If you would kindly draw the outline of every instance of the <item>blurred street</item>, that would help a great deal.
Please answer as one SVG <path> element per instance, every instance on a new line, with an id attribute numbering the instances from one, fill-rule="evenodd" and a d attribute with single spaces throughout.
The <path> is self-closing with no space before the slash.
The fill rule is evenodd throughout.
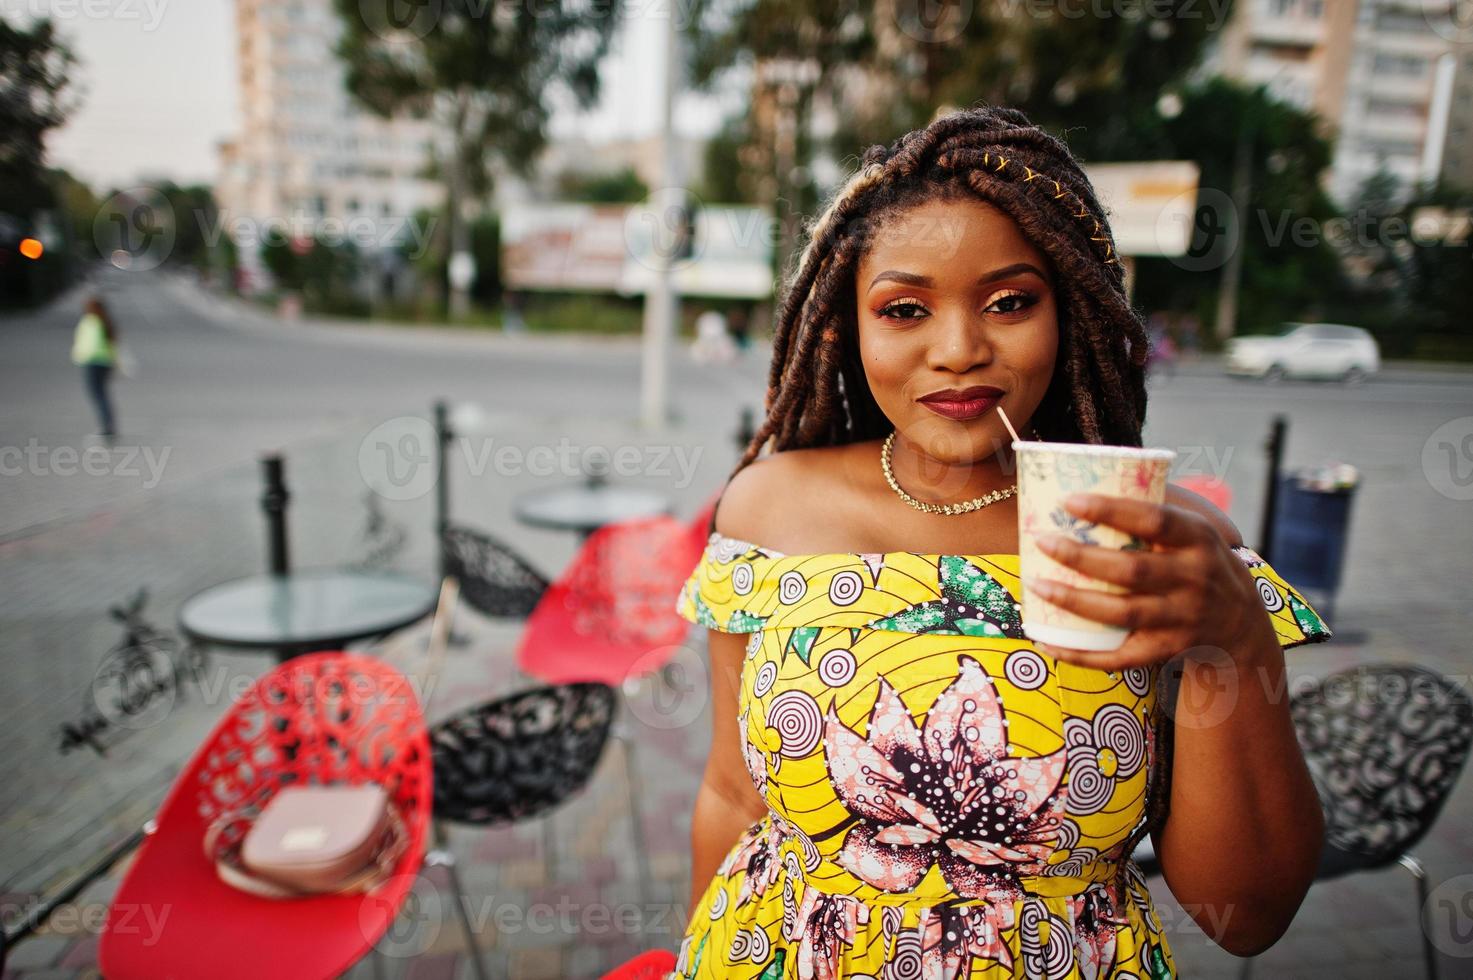
<path id="1" fill-rule="evenodd" d="M 670 495 L 685 518 L 719 485 L 732 465 L 739 407 L 759 405 L 768 355 L 759 346 L 733 367 L 694 365 L 683 349 L 673 358 L 677 423 L 660 433 L 637 426 L 638 341 L 504 335 L 445 329 L 393 329 L 307 320 L 287 323 L 207 295 L 182 278 L 114 273 L 107 286 L 121 333 L 138 355 L 140 377 L 115 384 L 121 432 L 112 460 L 136 446 L 138 475 L 68 471 L 56 449 L 84 449 L 91 419 L 81 385 L 65 356 L 77 299 L 67 297 L 36 313 L 0 319 L 8 355 L 0 365 L 4 447 L 34 446 L 43 466 L 6 470 L 0 564 L 0 781 L 0 900 L 17 906 L 70 873 L 149 816 L 178 767 L 227 704 L 230 678 L 254 677 L 269 664 L 264 656 L 214 654 L 203 690 L 190 688 L 165 719 L 123 741 L 104 761 L 85 749 L 61 755 L 57 729 L 80 713 L 99 659 L 118 633 L 104 611 L 142 585 L 149 589 L 149 619 L 170 630 L 180 602 L 205 586 L 264 568 L 256 455 L 272 448 L 286 453 L 294 565 L 336 564 L 358 556 L 366 511 L 361 449 L 376 427 L 405 416 L 424 417 L 436 398 L 447 398 L 472 451 L 452 467 L 451 510 L 457 520 L 493 531 L 552 575 L 573 555 L 573 536 L 521 526 L 510 515 L 514 495 L 576 478 L 474 466 L 479 445 L 664 447 L 693 466 L 628 479 Z M 1287 468 L 1339 459 L 1361 469 L 1346 579 L 1331 623 L 1338 639 L 1291 654 L 1291 671 L 1315 676 L 1362 662 L 1405 661 L 1439 670 L 1468 685 L 1467 557 L 1473 544 L 1465 503 L 1438 492 L 1447 477 L 1424 469 L 1424 443 L 1444 423 L 1473 425 L 1473 372 L 1398 367 L 1356 388 L 1320 383 L 1261 384 L 1224 379 L 1209 361 L 1154 381 L 1146 442 L 1178 450 L 1178 474 L 1224 475 L 1235 491 L 1232 514 L 1251 545 L 1257 543 L 1266 432 L 1274 412 L 1289 416 Z M 496 976 L 589 977 L 645 945 L 676 945 L 687 893 L 689 810 L 709 736 L 698 647 L 663 700 L 645 685 L 629 695 L 634 766 L 625 769 L 624 744 L 611 745 L 588 791 L 555 815 L 550 836 L 537 820 L 512 830 L 456 834 L 472 892 L 505 907 L 527 908 L 539 902 L 631 903 L 675 917 L 662 926 L 588 936 L 486 928 Z M 1283 975 L 1287 964 L 1316 963 L 1293 976 L 1380 977 L 1415 974 L 1419 955 L 1411 879 L 1396 870 L 1316 886 L 1287 938 L 1264 957 L 1265 976 Z M 430 718 L 527 684 L 511 662 L 519 624 L 493 624 L 468 613 Z M 404 977 L 465 975 L 453 921 L 433 900 L 438 872 L 423 873 L 431 914 L 398 938 Z M 1473 782 L 1464 779 L 1421 854 L 1433 885 L 1473 870 L 1473 847 L 1461 830 L 1473 816 Z M 96 941 L 57 928 L 18 947 L 6 977 L 73 975 L 89 968 Z M 1184 976 L 1233 976 L 1237 964 L 1190 925 L 1158 879 L 1154 883 Z M 430 494 L 381 501 L 386 517 L 409 532 L 398 568 L 433 576 Z M 103 881 L 88 896 L 101 902 L 116 881 Z M 1466 961 L 1446 960 L 1446 977 Z"/>

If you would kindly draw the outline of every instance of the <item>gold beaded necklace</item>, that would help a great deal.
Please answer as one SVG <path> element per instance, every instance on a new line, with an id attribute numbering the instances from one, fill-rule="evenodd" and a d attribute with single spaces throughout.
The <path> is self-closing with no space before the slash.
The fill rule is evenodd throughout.
<path id="1" fill-rule="evenodd" d="M 953 516 L 972 512 L 1012 496 L 1017 492 L 1017 484 L 1001 489 L 992 491 L 980 497 L 949 504 L 936 504 L 918 500 L 910 495 L 900 486 L 893 473 L 891 462 L 892 448 L 896 433 L 892 431 L 885 439 L 881 451 L 881 465 L 886 481 L 892 490 L 904 501 L 912 507 L 923 512 Z"/>

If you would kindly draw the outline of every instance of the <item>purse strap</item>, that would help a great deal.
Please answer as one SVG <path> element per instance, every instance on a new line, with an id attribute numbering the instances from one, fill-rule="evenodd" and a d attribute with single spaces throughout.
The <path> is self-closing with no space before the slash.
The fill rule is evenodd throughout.
<path id="1" fill-rule="evenodd" d="M 212 861 L 221 880 L 238 889 L 262 897 L 276 899 L 328 894 L 364 893 L 373 891 L 389 879 L 408 844 L 407 828 L 397 808 L 391 801 L 387 809 L 387 824 L 372 859 L 329 889 L 305 891 L 290 888 L 251 872 L 241 861 L 240 852 L 244 832 L 227 837 L 226 832 L 232 827 L 253 822 L 260 813 L 252 807 L 220 814 L 206 829 L 203 844 L 206 857 Z"/>

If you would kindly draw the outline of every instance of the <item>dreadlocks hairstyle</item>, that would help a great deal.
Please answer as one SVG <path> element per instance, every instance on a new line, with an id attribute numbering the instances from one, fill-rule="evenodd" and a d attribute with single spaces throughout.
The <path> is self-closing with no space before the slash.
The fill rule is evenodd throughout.
<path id="1" fill-rule="evenodd" d="M 863 155 L 861 166 L 808 229 L 808 242 L 788 276 L 778 314 L 766 399 L 766 415 L 736 468 L 743 469 L 769 444 L 773 451 L 844 443 L 880 437 L 892 428 L 869 391 L 858 349 L 855 275 L 861 258 L 885 219 L 924 201 L 978 198 L 1005 212 L 1054 265 L 1059 311 L 1059 349 L 1052 381 L 1032 421 L 1041 439 L 1139 446 L 1146 405 L 1144 374 L 1147 345 L 1143 322 L 1127 301 L 1124 276 L 1104 214 L 1084 173 L 1064 144 L 1030 123 L 1022 112 L 1009 108 L 979 107 L 944 116 L 888 146 L 874 145 Z"/>

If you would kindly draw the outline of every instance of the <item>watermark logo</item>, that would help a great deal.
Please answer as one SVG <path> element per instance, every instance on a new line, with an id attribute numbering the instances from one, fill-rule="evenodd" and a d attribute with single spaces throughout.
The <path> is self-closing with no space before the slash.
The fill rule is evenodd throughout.
<path id="1" fill-rule="evenodd" d="M 435 456 L 437 436 L 432 424 L 425 419 L 411 416 L 401 416 L 386 421 L 369 432 L 360 444 L 358 455 L 359 472 L 365 483 L 386 499 L 400 501 L 418 499 L 431 491 L 439 480 Z"/>
<path id="2" fill-rule="evenodd" d="M 1180 727 L 1202 730 L 1214 728 L 1227 720 L 1238 703 L 1240 688 L 1239 668 L 1229 653 L 1221 648 L 1206 645 L 1189 648 L 1165 666 L 1164 670 L 1176 672 L 1178 680 L 1191 663 L 1193 683 L 1179 687 L 1174 699 L 1165 704 L 1166 714 Z"/>
<path id="3" fill-rule="evenodd" d="M 1462 874 L 1446 880 L 1430 893 L 1423 908 L 1423 927 L 1433 945 L 1446 955 L 1458 958 L 1473 958 L 1473 874 Z"/>
<path id="4" fill-rule="evenodd" d="M 705 708 L 709 683 L 705 660 L 688 646 L 677 645 L 652 649 L 636 660 L 622 684 L 625 701 L 633 715 L 650 728 L 665 730 L 683 727 L 694 722 Z M 650 674 L 657 669 L 659 674 Z"/>
<path id="5" fill-rule="evenodd" d="M 384 40 L 391 42 L 406 39 L 409 35 L 419 39 L 427 36 L 437 25 L 442 14 L 442 0 L 359 0 L 359 11 L 362 22 L 370 32 Z"/>
<path id="6" fill-rule="evenodd" d="M 664 187 L 654 191 L 639 204 L 626 211 L 623 228 L 624 242 L 627 253 L 646 268 L 657 271 L 692 260 L 702 254 L 705 246 L 706 234 L 697 217 L 700 200 L 684 187 Z"/>
<path id="7" fill-rule="evenodd" d="M 668 480 L 677 490 L 693 485 L 704 447 L 664 444 L 606 446 L 597 444 L 579 444 L 564 436 L 555 443 L 537 443 L 525 446 L 488 437 L 457 436 L 444 448 L 455 454 L 468 475 L 475 479 L 489 472 L 501 477 L 562 477 L 577 479 L 591 476 Z M 371 430 L 361 441 L 358 454 L 359 472 L 366 486 L 387 500 L 402 501 L 416 499 L 432 491 L 440 476 L 435 454 L 437 436 L 431 422 L 413 415 L 389 419 Z"/>
<path id="8" fill-rule="evenodd" d="M 1473 0 L 1421 0 L 1422 16 L 1434 32 L 1447 40 L 1460 44 L 1473 43 Z"/>
<path id="9" fill-rule="evenodd" d="M 1155 235 L 1159 243 L 1179 242 L 1184 235 L 1190 241 L 1186 251 L 1169 257 L 1172 263 L 1183 270 L 1193 272 L 1214 270 L 1223 267 L 1240 246 L 1242 238 L 1241 224 L 1234 203 L 1229 195 L 1214 188 L 1202 188 L 1194 192 L 1185 192 L 1162 209 Z M 1191 221 L 1191 227 L 1185 230 L 1179 226 L 1181 221 Z M 1189 199 L 1195 194 L 1195 208 Z"/>
<path id="10" fill-rule="evenodd" d="M 170 0 L 0 0 L 0 13 L 20 20 L 45 18 L 54 21 L 81 20 L 139 21 L 143 32 L 153 32 L 159 27 Z"/>
<path id="11" fill-rule="evenodd" d="M 169 201 L 156 189 L 140 186 L 116 193 L 103 202 L 94 220 L 93 227 L 94 241 L 99 253 L 118 269 L 129 271 L 147 271 L 155 269 L 164 262 L 172 251 L 176 237 L 175 214 Z"/>
<path id="12" fill-rule="evenodd" d="M 80 448 L 68 445 L 54 446 L 42 445 L 37 437 L 30 437 L 25 446 L 0 446 L 0 476 L 70 477 L 78 475 L 140 479 L 142 489 L 152 489 L 161 483 L 172 449 L 169 445 L 157 450 L 151 446 L 114 446 L 110 448 L 96 445 Z"/>
<path id="13" fill-rule="evenodd" d="M 973 17 L 974 7 L 972 0 L 900 0 L 893 9 L 894 21 L 899 30 L 909 38 L 925 44 L 943 44 L 954 40 L 963 33 Z"/>
<path id="14" fill-rule="evenodd" d="M 413 958 L 425 953 L 438 938 L 445 919 L 447 910 L 439 888 L 421 873 L 401 875 L 391 879 L 372 893 L 365 895 L 359 907 L 359 925 L 365 938 L 373 937 L 387 917 L 389 925 L 375 944 L 375 950 L 386 956 L 396 958 Z M 403 902 L 396 912 L 392 902 L 383 896 L 398 891 L 392 886 L 406 878 L 410 883 Z"/>
<path id="15" fill-rule="evenodd" d="M 1434 490 L 1448 499 L 1463 501 L 1473 500 L 1473 416 L 1463 416 L 1446 422 L 1433 431 L 1424 444 L 1421 457 L 1424 475 Z"/>

